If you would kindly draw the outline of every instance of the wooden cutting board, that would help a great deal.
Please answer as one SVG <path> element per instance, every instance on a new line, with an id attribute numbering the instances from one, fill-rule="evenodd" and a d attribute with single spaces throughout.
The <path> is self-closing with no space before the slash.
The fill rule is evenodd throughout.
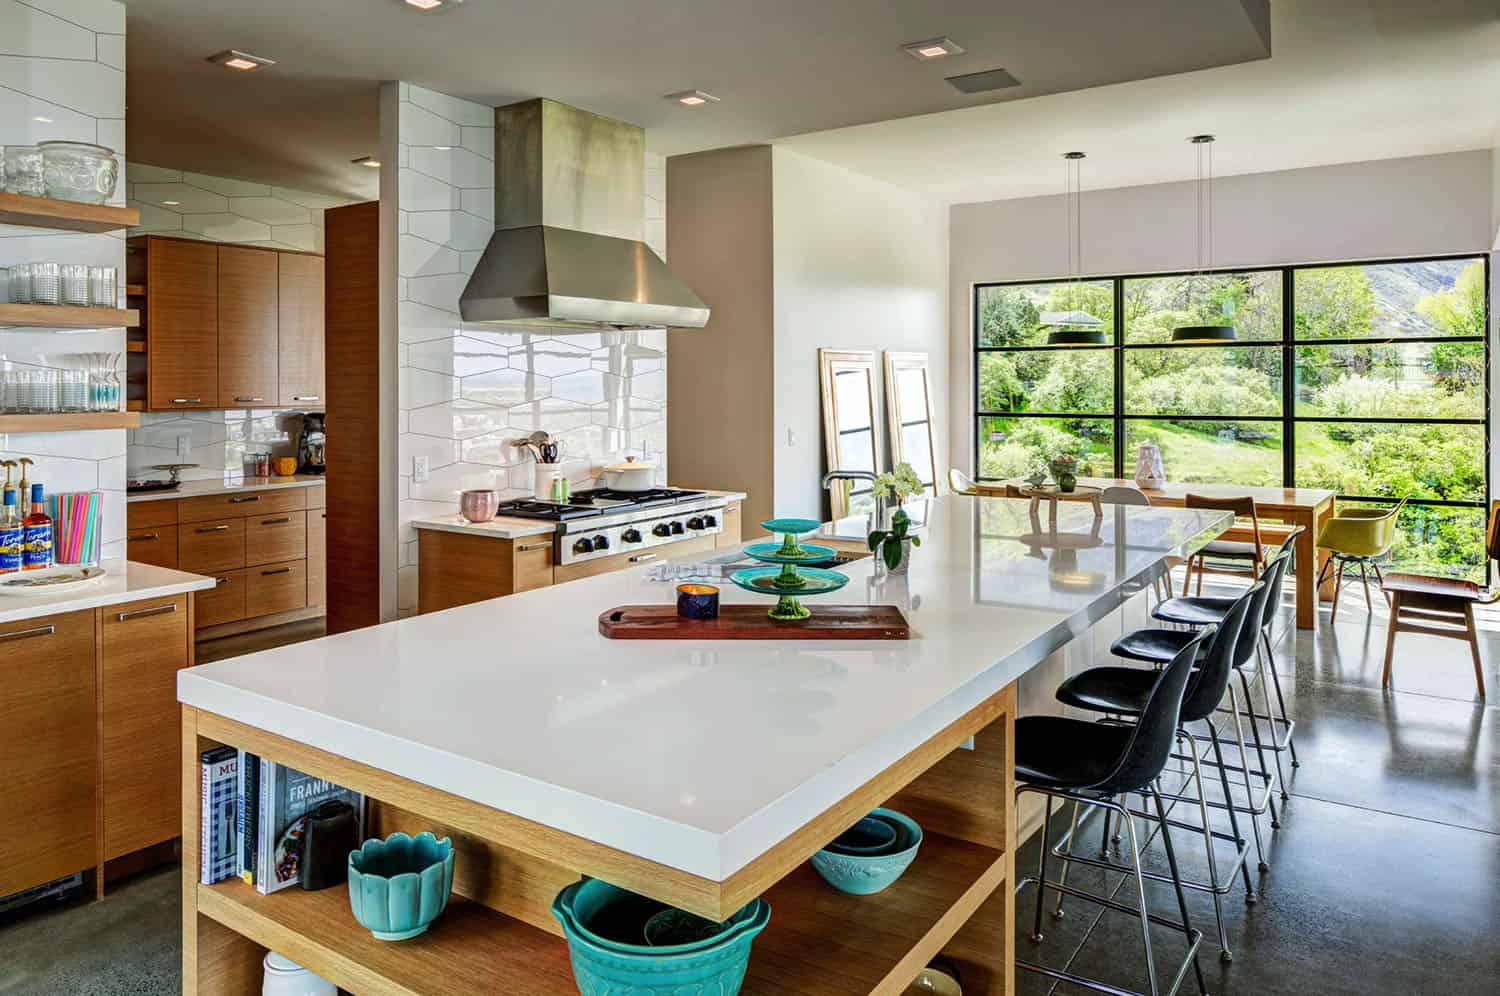
<path id="1" fill-rule="evenodd" d="M 909 625 L 900 610 L 893 606 L 811 606 L 812 617 L 798 621 L 781 621 L 768 618 L 768 605 L 721 605 L 719 618 L 712 620 L 692 620 L 678 616 L 675 605 L 632 605 L 613 608 L 600 615 L 598 624 L 601 635 L 613 639 L 664 640 L 905 640 L 910 638 Z"/>

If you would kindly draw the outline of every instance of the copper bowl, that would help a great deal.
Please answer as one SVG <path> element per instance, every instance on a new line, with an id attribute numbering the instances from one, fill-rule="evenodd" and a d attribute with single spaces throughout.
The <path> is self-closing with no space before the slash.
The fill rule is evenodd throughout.
<path id="1" fill-rule="evenodd" d="M 460 507 L 460 514 L 468 521 L 477 523 L 489 521 L 495 517 L 499 504 L 499 496 L 496 491 L 489 489 L 480 489 L 461 492 Z"/>

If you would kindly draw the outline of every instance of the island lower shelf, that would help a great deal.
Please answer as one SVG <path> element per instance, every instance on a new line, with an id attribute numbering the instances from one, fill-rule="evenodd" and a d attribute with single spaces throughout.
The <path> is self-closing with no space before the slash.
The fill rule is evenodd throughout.
<path id="1" fill-rule="evenodd" d="M 566 944 L 547 909 L 560 884 L 590 873 L 669 901 L 683 882 L 619 881 L 633 871 L 609 865 L 589 846 L 549 852 L 507 829 L 505 814 L 485 808 L 482 820 L 470 819 L 468 802 L 240 724 L 184 707 L 184 993 L 190 996 L 252 996 L 260 991 L 260 959 L 272 949 L 359 996 L 449 996 L 460 993 L 563 994 L 576 992 Z M 754 943 L 742 993 L 769 996 L 902 994 L 921 968 L 941 952 L 959 964 L 966 993 L 1012 993 L 1013 825 L 1011 754 L 1015 692 L 1008 688 L 916 750 L 746 868 L 749 883 L 723 882 L 722 900 L 738 904 L 745 892 L 763 895 L 772 908 L 770 924 Z M 227 742 L 364 791 L 371 800 L 370 830 L 376 834 L 425 828 L 453 837 L 458 856 L 454 898 L 425 935 L 400 944 L 377 941 L 352 917 L 345 886 L 314 892 L 290 889 L 267 896 L 236 880 L 205 887 L 196 882 L 197 821 L 197 751 Z M 834 891 L 805 860 L 875 804 L 887 803 L 912 815 L 925 827 L 921 850 L 907 873 L 882 893 L 858 897 Z M 954 749 L 973 735 L 975 750 Z"/>

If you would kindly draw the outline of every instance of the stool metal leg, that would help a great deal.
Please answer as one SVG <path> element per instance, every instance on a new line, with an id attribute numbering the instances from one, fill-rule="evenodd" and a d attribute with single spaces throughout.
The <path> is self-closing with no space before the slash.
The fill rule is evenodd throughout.
<path id="1" fill-rule="evenodd" d="M 1151 996 L 1158 996 L 1158 985 L 1154 965 L 1154 960 L 1150 932 L 1150 923 L 1145 888 L 1145 879 L 1142 873 L 1141 856 L 1135 835 L 1134 820 L 1126 813 L 1122 813 L 1122 819 L 1126 828 L 1132 866 L 1135 872 L 1134 878 L 1143 939 L 1147 973 Z"/>
<path id="2" fill-rule="evenodd" d="M 1300 762 L 1297 757 L 1292 731 L 1292 725 L 1289 719 L 1284 700 L 1278 674 L 1275 669 L 1271 642 L 1268 631 L 1263 628 L 1262 635 L 1266 657 L 1271 671 L 1271 677 L 1281 715 L 1281 723 L 1287 730 L 1286 745 L 1290 752 L 1293 769 L 1300 767 Z M 1375 566 L 1378 574 L 1378 565 Z"/>
<path id="3" fill-rule="evenodd" d="M 1263 696 L 1265 700 L 1267 717 L 1271 736 L 1273 756 L 1276 763 L 1281 798 L 1285 801 L 1289 799 L 1285 777 L 1281 767 L 1280 754 L 1280 746 L 1277 730 L 1277 723 L 1272 704 L 1272 689 L 1267 671 L 1274 671 L 1274 662 L 1267 658 L 1259 667 Z M 1286 733 L 1290 739 L 1291 730 L 1288 725 Z M 1257 722 L 1252 711 L 1252 724 Z M 1259 657 L 1259 643 L 1256 648 Z"/>
<path id="4" fill-rule="evenodd" d="M 1160 821 L 1163 844 L 1167 856 L 1182 919 L 1182 928 L 1190 950 L 1190 956 L 1198 987 L 1198 993 L 1206 995 L 1208 991 L 1201 967 L 1197 959 L 1197 946 L 1202 937 L 1191 926 L 1181 879 L 1170 836 L 1169 826 L 1161 796 L 1153 787 L 1151 792 Z M 1144 891 L 1141 895 L 1144 913 Z M 1153 976 L 1153 992 L 1155 989 L 1155 981 Z"/>
<path id="5" fill-rule="evenodd" d="M 1264 749 L 1259 734 L 1258 723 L 1255 717 L 1253 701 L 1247 676 L 1241 668 L 1236 667 L 1235 670 L 1239 677 L 1245 696 L 1246 713 L 1250 724 L 1252 740 L 1260 765 L 1260 770 L 1269 774 L 1269 769 L 1266 764 Z M 1274 802 L 1270 797 L 1275 794 L 1268 791 L 1267 800 L 1269 804 L 1272 829 L 1279 829 L 1280 823 Z M 1279 753 L 1272 751 L 1277 763 L 1279 777 Z"/>
<path id="6" fill-rule="evenodd" d="M 1214 904 L 1221 951 L 1220 957 L 1225 963 L 1233 961 L 1224 920 L 1221 895 L 1217 887 L 1219 882 L 1213 834 L 1201 774 L 1200 760 L 1194 737 L 1189 736 L 1184 738 L 1187 742 L 1192 758 L 1192 776 L 1197 794 L 1209 869 L 1209 878 Z M 1159 808 L 1161 804 L 1161 796 L 1159 790 L 1155 794 Z M 1180 879 L 1174 878 L 1180 893 L 1181 889 Z M 1164 836 L 1166 818 L 1162 812 Z"/>
<path id="7" fill-rule="evenodd" d="M 1250 780 L 1250 773 L 1243 729 L 1241 724 L 1237 698 L 1232 682 L 1228 687 L 1231 703 L 1231 712 L 1234 722 L 1241 763 L 1241 770 L 1247 795 L 1247 806 L 1251 809 L 1250 818 L 1259 864 L 1259 870 L 1263 872 L 1270 870 L 1265 858 L 1258 821 L 1254 813 L 1254 795 Z"/>
<path id="8" fill-rule="evenodd" d="M 1080 803 L 1074 799 L 1072 810 L 1071 825 L 1068 836 L 1068 852 L 1071 856 L 1073 843 L 1076 838 L 1079 822 Z M 1065 895 L 1063 891 L 1059 890 L 1056 905 L 1053 914 L 1054 919 L 1063 919 L 1065 914 L 1063 906 Z M 1068 871 L 1071 862 L 1065 857 L 1062 861 L 1059 883 L 1066 887 Z M 1048 846 L 1044 841 L 1044 847 Z"/>
<path id="9" fill-rule="evenodd" d="M 1205 721 L 1208 729 L 1223 790 L 1231 826 L 1237 847 L 1244 847 L 1246 842 L 1241 835 L 1230 785 L 1216 728 L 1211 718 Z M 1241 861 L 1240 866 L 1246 890 L 1246 904 L 1254 904 L 1258 899 L 1248 871 L 1248 861 Z M 1253 812 L 1249 815 L 1252 821 L 1256 818 Z"/>
<path id="10" fill-rule="evenodd" d="M 1041 929 L 1042 909 L 1045 904 L 1045 895 L 1047 884 L 1046 870 L 1048 853 L 1051 849 L 1050 842 L 1050 824 L 1052 809 L 1052 796 L 1048 793 L 1044 798 L 1044 814 L 1043 835 L 1039 857 L 1038 890 L 1034 919 L 1033 942 L 1040 943 L 1044 938 Z"/>

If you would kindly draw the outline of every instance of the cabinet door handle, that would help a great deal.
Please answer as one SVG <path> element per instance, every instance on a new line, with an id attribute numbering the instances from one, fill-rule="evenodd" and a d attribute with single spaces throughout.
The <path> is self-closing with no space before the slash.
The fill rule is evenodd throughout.
<path id="1" fill-rule="evenodd" d="M 248 496 L 237 496 L 229 498 L 229 502 L 235 504 L 253 502 L 258 502 L 261 496 L 257 495 L 250 495 Z"/>
<path id="2" fill-rule="evenodd" d="M 516 552 L 526 552 L 547 549 L 552 546 L 552 542 L 545 542 L 543 543 L 526 544 L 520 545 L 516 548 Z"/>
<path id="3" fill-rule="evenodd" d="M 260 524 L 265 525 L 282 524 L 286 524 L 292 521 L 290 517 L 282 517 L 278 518 L 265 520 L 261 520 Z"/>
<path id="4" fill-rule="evenodd" d="M 658 554 L 652 553 L 647 553 L 633 556 L 629 558 L 629 563 L 638 563 L 653 560 L 658 558 Z"/>
<path id="5" fill-rule="evenodd" d="M 170 403 L 175 404 L 201 404 L 201 397 L 184 397 L 182 398 L 174 398 L 170 400 Z"/>
<path id="6" fill-rule="evenodd" d="M 259 396 L 237 396 L 234 400 L 238 403 L 254 403 L 264 401 L 264 398 Z"/>
<path id="7" fill-rule="evenodd" d="M 290 573 L 293 569 L 290 567 L 283 567 L 274 569 L 262 571 L 261 576 L 270 576 Z"/>
<path id="8" fill-rule="evenodd" d="M 159 533 L 152 532 L 134 535 L 127 537 L 127 542 L 136 542 L 153 541 L 161 539 Z"/>
<path id="9" fill-rule="evenodd" d="M 226 576 L 227 577 L 220 577 L 215 579 L 216 586 L 221 585 L 225 585 L 230 583 L 232 579 Z"/>
<path id="10" fill-rule="evenodd" d="M 315 402 L 321 400 L 320 396 L 312 395 L 308 395 L 304 396 L 294 396 L 292 400 L 299 402 Z"/>
<path id="11" fill-rule="evenodd" d="M 198 527 L 195 531 L 200 534 L 211 533 L 215 532 L 226 531 L 230 528 L 228 524 L 221 524 L 209 527 Z"/>
<path id="12" fill-rule="evenodd" d="M 55 634 L 55 626 L 50 624 L 32 629 L 18 631 L 6 634 L 0 635 L 0 641 L 8 641 L 24 639 L 41 636 L 49 636 Z"/>
<path id="13" fill-rule="evenodd" d="M 175 602 L 163 605 L 142 609 L 117 613 L 116 618 L 118 622 L 124 622 L 133 619 L 173 613 L 177 610 Z"/>

